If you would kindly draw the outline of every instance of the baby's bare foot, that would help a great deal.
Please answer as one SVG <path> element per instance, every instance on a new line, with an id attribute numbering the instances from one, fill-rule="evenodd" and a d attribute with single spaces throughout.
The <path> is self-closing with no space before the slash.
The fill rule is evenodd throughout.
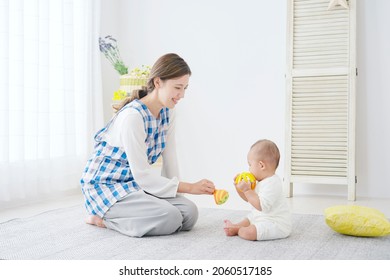
<path id="1" fill-rule="evenodd" d="M 226 235 L 229 236 L 236 236 L 240 227 L 233 224 L 228 220 L 224 220 L 224 230 Z"/>
<path id="2" fill-rule="evenodd" d="M 103 219 L 98 216 L 95 215 L 91 215 L 87 217 L 86 222 L 88 224 L 95 225 L 99 227 L 106 228 L 106 227 L 103 222 Z"/>

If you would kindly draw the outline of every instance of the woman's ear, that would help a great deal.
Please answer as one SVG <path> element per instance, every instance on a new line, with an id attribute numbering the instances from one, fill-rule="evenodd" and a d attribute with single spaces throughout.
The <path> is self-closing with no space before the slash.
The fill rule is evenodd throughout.
<path id="1" fill-rule="evenodd" d="M 159 77 L 155 77 L 153 81 L 155 88 L 159 88 L 161 85 L 161 79 Z"/>

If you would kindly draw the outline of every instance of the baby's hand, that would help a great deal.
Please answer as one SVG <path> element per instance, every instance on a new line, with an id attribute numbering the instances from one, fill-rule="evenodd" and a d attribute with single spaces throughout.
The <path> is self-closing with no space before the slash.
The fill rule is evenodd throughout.
<path id="1" fill-rule="evenodd" d="M 237 173 L 233 179 L 233 183 L 235 187 L 237 187 L 236 180 L 236 179 L 240 174 L 239 172 L 238 175 Z"/>
<path id="2" fill-rule="evenodd" d="M 251 183 L 249 182 L 245 182 L 247 181 L 243 180 L 239 182 L 236 186 L 236 188 L 245 193 L 246 191 L 251 190 Z"/>

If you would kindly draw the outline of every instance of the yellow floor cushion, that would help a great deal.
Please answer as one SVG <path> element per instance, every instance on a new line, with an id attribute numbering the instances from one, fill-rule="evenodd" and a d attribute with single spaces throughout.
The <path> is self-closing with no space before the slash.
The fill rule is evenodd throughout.
<path id="1" fill-rule="evenodd" d="M 339 206 L 333 206 L 325 209 L 325 221 L 327 225 L 335 231 L 342 234 L 356 236 L 372 237 L 390 235 L 390 223 L 383 213 L 376 209 L 362 206 L 352 205 L 341 205 Z"/>

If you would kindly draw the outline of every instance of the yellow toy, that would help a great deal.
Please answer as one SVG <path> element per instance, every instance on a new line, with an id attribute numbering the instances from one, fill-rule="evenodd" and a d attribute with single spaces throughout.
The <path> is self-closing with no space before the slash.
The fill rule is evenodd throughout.
<path id="1" fill-rule="evenodd" d="M 215 188 L 214 195 L 215 203 L 219 205 L 223 204 L 224 203 L 228 200 L 229 196 L 229 194 L 226 190 L 216 189 Z"/>
<path id="2" fill-rule="evenodd" d="M 251 188 L 252 190 L 255 189 L 256 185 L 256 179 L 252 173 L 248 172 L 242 172 L 236 177 L 235 182 L 237 185 L 240 181 L 244 180 L 251 183 Z M 216 204 L 219 205 L 223 204 L 224 203 L 228 200 L 229 196 L 229 193 L 225 190 L 219 189 L 215 189 L 214 194 L 214 199 Z"/>
<path id="3" fill-rule="evenodd" d="M 235 182 L 237 185 L 240 181 L 244 180 L 246 182 L 250 182 L 251 184 L 251 189 L 254 190 L 256 186 L 256 179 L 252 173 L 248 172 L 242 172 L 236 177 Z"/>

